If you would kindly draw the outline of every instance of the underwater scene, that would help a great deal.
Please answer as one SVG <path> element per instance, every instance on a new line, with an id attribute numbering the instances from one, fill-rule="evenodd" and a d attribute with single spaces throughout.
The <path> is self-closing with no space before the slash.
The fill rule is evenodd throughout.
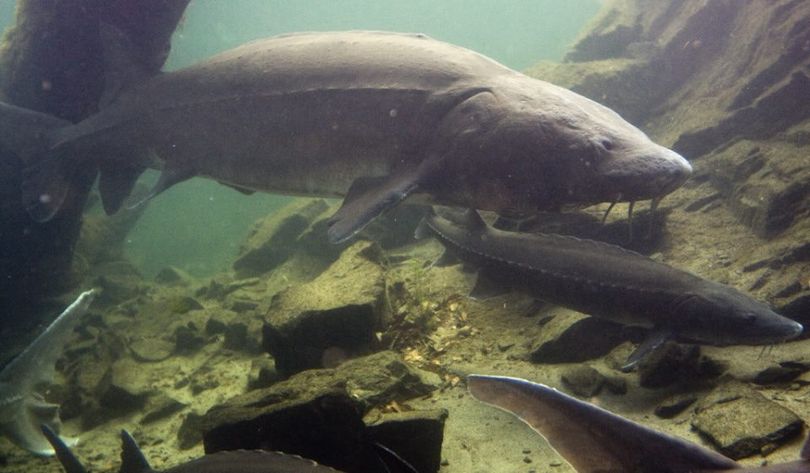
<path id="1" fill-rule="evenodd" d="M 810 344 L 805 329 L 810 323 L 810 3 L 800 0 L 463 0 L 377 2 L 370 0 L 0 0 L 0 420 L 0 473 L 210 473 L 671 473 L 737 471 L 810 472 Z"/>

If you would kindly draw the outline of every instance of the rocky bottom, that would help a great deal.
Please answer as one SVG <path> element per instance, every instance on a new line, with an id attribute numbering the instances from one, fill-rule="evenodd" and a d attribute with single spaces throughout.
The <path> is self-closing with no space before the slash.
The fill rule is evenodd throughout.
<path id="1" fill-rule="evenodd" d="M 148 282 L 126 261 L 109 262 L 94 269 L 93 284 L 103 291 L 58 365 L 63 381 L 51 389 L 47 397 L 61 402 L 65 433 L 82 437 L 75 451 L 92 472 L 111 472 L 119 470 L 119 429 L 131 431 L 155 469 L 164 469 L 215 450 L 272 447 L 330 460 L 337 465 L 377 441 L 402 454 L 424 471 L 460 472 L 560 472 L 573 471 L 543 440 L 514 417 L 475 401 L 466 391 L 463 378 L 470 373 L 503 374 L 546 383 L 649 426 L 713 448 L 748 465 L 796 460 L 803 441 L 803 420 L 810 417 L 810 342 L 802 340 L 771 347 L 701 347 L 671 344 L 628 374 L 619 369 L 642 334 L 514 293 L 485 300 L 467 298 L 475 276 L 460 265 L 433 267 L 443 249 L 436 241 L 409 239 L 420 212 L 410 209 L 368 229 L 363 238 L 338 247 L 325 243 L 325 219 L 335 208 L 322 200 L 300 200 L 255 225 L 231 271 L 200 281 L 170 267 Z M 745 283 L 759 271 L 733 271 L 750 263 L 746 249 L 760 244 L 724 218 L 722 207 L 701 211 L 717 228 L 691 226 L 692 212 L 665 208 L 669 224 L 639 243 L 656 257 L 705 276 L 746 289 Z M 56 459 L 38 459 L 0 438 L 0 472 L 62 471 Z M 627 223 L 615 212 L 615 222 L 604 227 L 620 240 Z M 699 187 L 682 192 L 682 205 L 701 198 Z M 780 282 L 763 264 L 769 286 Z M 728 238 L 712 240 L 721 227 Z"/>

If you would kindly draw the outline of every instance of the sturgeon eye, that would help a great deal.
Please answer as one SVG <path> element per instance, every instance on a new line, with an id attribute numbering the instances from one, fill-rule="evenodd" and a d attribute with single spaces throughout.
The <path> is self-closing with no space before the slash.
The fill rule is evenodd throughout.
<path id="1" fill-rule="evenodd" d="M 602 145 L 606 150 L 611 151 L 613 148 L 613 142 L 607 139 L 603 139 L 601 142 Z"/>

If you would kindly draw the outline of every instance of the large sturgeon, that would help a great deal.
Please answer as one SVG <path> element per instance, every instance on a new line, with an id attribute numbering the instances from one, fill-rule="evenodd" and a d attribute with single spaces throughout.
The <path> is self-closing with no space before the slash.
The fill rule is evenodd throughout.
<path id="1" fill-rule="evenodd" d="M 478 282 L 472 293 L 493 294 L 493 290 L 515 288 L 541 299 L 588 314 L 620 323 L 652 329 L 649 336 L 631 356 L 626 367 L 631 368 L 643 357 L 669 339 L 715 345 L 762 345 L 783 342 L 799 335 L 803 329 L 801 324 L 775 313 L 765 304 L 755 300 L 729 286 L 708 280 L 614 245 L 553 234 L 529 234 L 500 231 L 487 225 L 476 211 L 470 210 L 460 215 L 447 213 L 448 218 L 433 214 L 426 217 L 417 230 L 418 236 L 434 235 L 451 253 L 479 268 Z"/>
<path id="2" fill-rule="evenodd" d="M 105 210 L 115 212 L 121 205 L 146 167 L 162 168 L 162 175 L 151 196 L 193 176 L 205 176 L 242 190 L 314 196 L 347 197 L 328 230 L 331 241 L 346 240 L 379 214 L 413 194 L 439 204 L 521 214 L 610 201 L 632 201 L 658 198 L 677 188 L 692 173 L 689 163 L 676 153 L 656 144 L 610 109 L 566 89 L 521 74 L 475 52 L 421 35 L 362 31 L 290 34 L 249 43 L 187 68 L 146 78 L 129 59 L 126 37 L 102 27 L 110 59 L 107 88 L 100 113 L 74 125 L 52 117 L 0 103 L 0 142 L 30 164 L 23 187 L 24 203 L 35 220 L 46 221 L 57 212 L 66 194 L 71 174 L 81 162 L 95 160 L 100 170 L 99 186 Z"/>

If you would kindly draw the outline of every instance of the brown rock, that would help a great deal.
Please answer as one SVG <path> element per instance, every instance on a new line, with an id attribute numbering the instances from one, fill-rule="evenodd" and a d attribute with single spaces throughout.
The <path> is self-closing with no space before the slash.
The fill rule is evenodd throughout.
<path id="1" fill-rule="evenodd" d="M 796 414 L 777 403 L 769 400 L 743 383 L 732 382 L 720 387 L 704 400 L 692 420 L 692 426 L 711 441 L 722 453 L 734 459 L 760 454 L 762 449 L 772 444 L 781 445 L 802 431 L 803 422 Z"/>
<path id="2" fill-rule="evenodd" d="M 384 316 L 384 271 L 380 263 L 380 251 L 376 244 L 360 241 L 346 249 L 339 259 L 312 282 L 288 288 L 275 296 L 269 310 L 264 329 L 264 346 L 276 359 L 276 369 L 285 376 L 307 369 L 324 367 L 328 358 L 337 357 L 343 359 L 369 352 L 375 342 L 374 332 L 380 329 Z"/>

